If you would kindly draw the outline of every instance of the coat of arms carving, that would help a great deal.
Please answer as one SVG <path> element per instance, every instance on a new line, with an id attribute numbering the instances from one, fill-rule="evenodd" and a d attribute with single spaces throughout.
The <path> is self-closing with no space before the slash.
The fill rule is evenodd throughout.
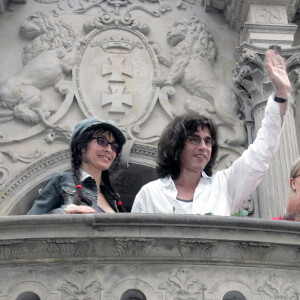
<path id="1" fill-rule="evenodd" d="M 90 31 L 81 45 L 74 70 L 73 78 L 76 89 L 76 96 L 81 109 L 86 116 L 97 115 L 106 120 L 111 119 L 115 120 L 120 127 L 127 127 L 134 124 L 139 124 L 145 120 L 153 108 L 158 97 L 159 87 L 154 83 L 159 75 L 159 65 L 155 54 L 144 33 L 147 33 L 148 29 L 146 25 L 142 26 L 131 15 L 127 14 L 119 16 L 107 13 L 96 19 L 93 24 L 86 25 L 86 30 Z"/>

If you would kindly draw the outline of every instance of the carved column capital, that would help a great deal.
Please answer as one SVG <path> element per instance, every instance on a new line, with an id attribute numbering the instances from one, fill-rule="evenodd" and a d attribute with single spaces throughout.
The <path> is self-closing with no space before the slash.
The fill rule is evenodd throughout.
<path id="1" fill-rule="evenodd" d="M 252 46 L 244 44 L 237 50 L 235 57 L 237 61 L 236 67 L 233 71 L 233 77 L 234 83 L 237 89 L 239 97 L 243 103 L 245 108 L 245 113 L 246 117 L 250 118 L 250 110 L 256 105 L 263 102 L 267 101 L 269 95 L 274 91 L 274 87 L 269 77 L 264 64 L 264 59 L 265 55 L 263 49 L 258 49 Z"/>
<path id="2" fill-rule="evenodd" d="M 291 95 L 296 96 L 300 95 L 300 47 L 298 46 L 299 47 L 292 48 L 283 52 L 283 56 L 285 57 L 286 61 L 286 66 L 289 78 L 291 82 L 292 86 Z"/>
<path id="3" fill-rule="evenodd" d="M 274 86 L 269 77 L 264 64 L 265 53 L 264 49 L 255 47 L 247 44 L 245 44 L 237 49 L 235 56 L 237 63 L 235 68 L 233 71 L 233 80 L 238 92 L 239 97 L 245 106 L 249 106 L 252 108 L 257 105 L 265 102 L 270 94 L 274 93 Z M 294 48 L 281 50 L 281 55 L 285 58 L 287 71 L 292 85 L 292 89 L 291 94 L 294 96 L 300 94 L 300 47 Z M 247 114 L 247 108 L 246 110 L 246 116 Z"/>

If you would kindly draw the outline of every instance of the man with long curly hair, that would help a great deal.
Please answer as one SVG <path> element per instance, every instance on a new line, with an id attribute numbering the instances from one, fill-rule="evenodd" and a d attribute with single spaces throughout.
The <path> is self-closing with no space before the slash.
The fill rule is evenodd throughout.
<path id="1" fill-rule="evenodd" d="M 212 174 L 218 151 L 218 136 L 216 127 L 213 121 L 196 113 L 179 116 L 172 121 L 162 133 L 158 146 L 158 164 L 157 168 L 159 179 L 151 182 L 142 187 L 135 199 L 132 209 L 133 213 L 171 213 L 210 214 L 229 216 L 243 203 L 256 188 L 266 173 L 272 157 L 278 147 L 281 130 L 287 108 L 287 100 L 290 89 L 290 82 L 286 73 L 284 59 L 273 50 L 266 50 L 266 67 L 276 90 L 275 94 L 269 97 L 262 125 L 253 144 L 234 162 L 230 168 Z"/>

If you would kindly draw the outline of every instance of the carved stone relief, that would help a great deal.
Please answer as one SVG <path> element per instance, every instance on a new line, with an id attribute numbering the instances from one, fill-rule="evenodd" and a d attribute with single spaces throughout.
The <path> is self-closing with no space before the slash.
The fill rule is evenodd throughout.
<path id="1" fill-rule="evenodd" d="M 90 247 L 89 242 L 87 241 L 82 240 L 78 241 L 74 240 L 66 240 L 68 241 L 60 240 L 49 240 L 44 242 L 44 246 L 46 250 L 49 254 L 51 258 L 55 258 L 57 257 L 61 258 L 66 257 L 85 257 L 87 254 Z"/>
<path id="2" fill-rule="evenodd" d="M 281 11 L 280 7 L 276 7 L 266 8 L 262 6 L 256 6 L 253 10 L 253 15 L 255 23 L 277 24 L 280 23 L 286 23 L 282 15 L 281 14 L 282 12 L 286 13 L 285 6 L 284 8 L 283 6 Z"/>
<path id="3" fill-rule="evenodd" d="M 15 300 L 19 297 L 18 296 L 25 292 L 32 291 L 30 292 L 34 293 L 40 297 L 40 299 L 51 300 L 57 300 L 59 296 L 58 297 L 58 293 L 54 293 L 48 289 L 45 285 L 35 281 L 31 281 L 27 280 L 26 281 L 20 282 L 11 287 L 10 287 L 5 299 L 10 300 Z"/>
<path id="4" fill-rule="evenodd" d="M 97 115 L 105 119 L 114 119 L 120 127 L 131 125 L 137 125 L 145 120 L 155 105 L 158 93 L 158 88 L 153 82 L 159 75 L 158 63 L 154 53 L 144 34 L 149 31 L 149 27 L 145 24 L 140 24 L 138 20 L 134 18 L 129 14 L 117 16 L 112 14 L 106 13 L 85 25 L 85 31 L 91 31 L 82 43 L 74 72 L 74 82 L 76 86 L 76 93 L 77 99 L 82 110 L 86 116 Z M 87 79 L 94 78 L 93 82 Z"/>
<path id="5" fill-rule="evenodd" d="M 69 276 L 64 281 L 60 288 L 61 294 L 61 299 L 85 300 L 88 299 L 92 300 L 96 300 L 100 299 L 101 292 L 102 286 L 100 282 L 91 273 L 84 270 L 76 270 Z"/>
<path id="6" fill-rule="evenodd" d="M 128 239 L 124 238 L 126 239 L 115 239 L 115 245 L 117 252 L 120 256 L 148 256 L 153 247 L 152 246 L 154 240 L 145 239 L 145 238 L 136 239 L 132 239 L 132 238 Z"/>
<path id="7" fill-rule="evenodd" d="M 162 87 L 169 87 L 180 83 L 191 96 L 188 96 L 185 105 L 187 111 L 196 111 L 213 118 L 220 130 L 222 139 L 220 144 L 230 146 L 239 146 L 245 143 L 246 137 L 244 125 L 243 121 L 239 119 L 238 114 L 239 108 L 235 93 L 230 87 L 223 83 L 217 78 L 212 64 L 216 61 L 217 50 L 211 34 L 207 29 L 205 24 L 201 23 L 201 21 L 195 17 L 174 23 L 173 29 L 168 32 L 168 42 L 173 48 L 169 59 L 163 58 L 159 50 L 156 48 L 157 55 L 161 63 L 168 65 L 170 67 L 170 71 L 166 79 L 162 79 L 160 83 Z M 160 102 L 165 101 L 165 91 L 163 88 L 160 93 Z M 222 128 L 225 128 L 230 133 L 222 132 Z"/>
<path id="8" fill-rule="evenodd" d="M 164 14 L 172 10 L 170 3 L 171 0 L 168 1 L 164 0 L 142 0 L 134 1 L 120 0 L 116 1 L 108 0 L 98 0 L 91 2 L 88 0 L 81 1 L 71 0 L 66 3 L 62 0 L 35 0 L 36 2 L 41 3 L 48 4 L 57 3 L 57 7 L 61 10 L 65 10 L 67 8 L 71 8 L 74 13 L 84 13 L 94 8 L 96 8 L 98 12 L 108 12 L 112 11 L 117 15 L 124 11 L 128 13 L 135 10 L 141 10 L 154 17 L 159 17 Z M 187 9 L 188 6 L 192 6 L 195 4 L 195 0 L 177 0 L 176 3 L 176 9 Z M 147 8 L 145 4 L 154 4 L 152 8 Z"/>
<path id="9" fill-rule="evenodd" d="M 279 275 L 273 274 L 275 275 L 270 276 L 269 280 L 265 281 L 264 285 L 259 288 L 259 291 L 263 292 L 265 297 L 264 299 L 273 299 L 294 300 L 298 300 L 300 294 L 296 287 L 290 282 L 288 281 L 287 280 L 285 276 Z"/>
<path id="10" fill-rule="evenodd" d="M 223 299 L 223 296 L 229 291 L 238 291 L 242 294 L 243 294 L 246 299 L 257 300 L 261 300 L 261 295 L 257 293 L 254 293 L 251 288 L 247 283 L 237 279 L 235 280 L 228 280 L 219 282 L 212 290 L 212 292 L 207 294 L 208 299 Z"/>
<path id="11" fill-rule="evenodd" d="M 62 171 L 66 170 L 70 168 L 70 153 L 68 149 L 63 151 L 58 152 L 48 157 L 45 157 L 31 165 L 9 181 L 3 187 L 0 191 L 0 209 L 2 214 L 6 215 L 11 208 L 17 203 L 16 198 L 18 201 L 22 201 L 24 196 L 26 199 L 26 193 L 35 185 L 39 183 L 48 178 L 55 171 Z"/>
<path id="12" fill-rule="evenodd" d="M 107 292 L 104 293 L 104 295 L 103 299 L 106 300 L 119 300 L 125 291 L 132 289 L 140 290 L 145 295 L 147 300 L 148 299 L 163 300 L 163 294 L 160 292 L 156 292 L 151 284 L 143 280 L 139 279 L 126 279 L 121 281 L 114 285 L 113 286 L 111 291 Z"/>
<path id="13" fill-rule="evenodd" d="M 192 240 L 179 240 L 178 243 L 178 248 L 181 254 L 181 256 L 186 257 L 193 257 L 206 258 L 211 257 L 216 246 L 216 243 L 210 242 L 211 241 L 204 242 L 206 241 Z"/>
<path id="14" fill-rule="evenodd" d="M 238 50 L 236 57 L 238 63 L 237 63 L 236 67 L 233 72 L 234 80 L 235 85 L 238 90 L 239 96 L 242 101 L 243 101 L 244 105 L 245 114 L 247 118 L 251 119 L 251 108 L 256 104 L 262 101 L 266 101 L 269 95 L 274 91 L 274 87 L 270 79 L 266 73 L 266 70 L 264 64 L 264 51 L 257 51 L 257 49 L 248 45 L 245 45 Z"/>
<path id="15" fill-rule="evenodd" d="M 4 161 L 4 154 L 8 155 L 13 163 L 15 163 L 18 161 L 24 162 L 25 163 L 29 163 L 34 161 L 41 157 L 43 154 L 40 150 L 36 150 L 30 153 L 26 154 L 21 154 L 19 155 L 12 151 L 4 149 L 0 151 L 0 186 L 4 185 L 9 180 L 12 173 L 9 167 L 5 166 Z"/>
<path id="16" fill-rule="evenodd" d="M 287 22 L 292 22 L 296 12 L 295 9 L 295 0 L 288 0 L 283 3 L 283 2 L 279 0 L 271 1 L 267 0 L 253 1 L 234 1 L 212 0 L 202 0 L 202 4 L 207 12 L 216 11 L 224 14 L 224 16 L 229 25 L 229 27 L 238 31 L 243 27 L 247 19 L 251 7 L 258 8 L 254 10 L 254 16 L 252 22 L 259 22 L 265 21 L 265 23 L 280 23 Z M 286 20 L 282 17 L 285 16 Z"/>
<path id="17" fill-rule="evenodd" d="M 14 76 L 5 81 L 0 83 L 0 143 L 5 143 L 18 140 L 22 140 L 32 136 L 40 132 L 46 128 L 51 131 L 45 139 L 51 143 L 56 136 L 62 136 L 70 139 L 71 130 L 58 125 L 53 124 L 60 119 L 69 108 L 72 103 L 74 94 L 72 90 L 72 86 L 71 81 L 67 79 L 67 75 L 71 72 L 76 52 L 77 46 L 75 39 L 75 35 L 71 27 L 60 20 L 58 14 L 54 11 L 50 11 L 46 14 L 40 12 L 33 14 L 24 21 L 20 29 L 20 33 L 24 38 L 32 40 L 23 50 L 23 68 Z M 44 94 L 44 90 L 49 87 L 53 87 L 58 92 L 63 95 L 66 94 L 65 99 L 58 110 L 54 107 L 54 103 L 47 103 L 47 98 Z M 23 121 L 27 126 L 17 127 L 15 120 Z M 11 123 L 14 130 L 11 133 L 7 128 Z"/>
<path id="18" fill-rule="evenodd" d="M 267 243 L 246 242 L 241 242 L 237 247 L 237 249 L 241 256 L 241 259 L 246 260 L 266 260 L 266 256 L 270 256 L 271 253 L 273 249 L 274 251 L 274 246 Z"/>
<path id="19" fill-rule="evenodd" d="M 179 300 L 191 299 L 192 300 L 204 300 L 204 292 L 206 288 L 205 284 L 199 282 L 191 271 L 184 269 L 178 269 L 174 275 L 169 276 L 168 280 L 164 282 L 160 285 L 160 289 L 166 291 L 166 299 Z"/>
<path id="20" fill-rule="evenodd" d="M 24 242 L 25 241 L 21 241 L 13 240 L 14 241 L 10 241 L 4 242 L 5 241 L 0 242 L 0 259 L 3 260 L 18 259 L 23 250 Z"/>

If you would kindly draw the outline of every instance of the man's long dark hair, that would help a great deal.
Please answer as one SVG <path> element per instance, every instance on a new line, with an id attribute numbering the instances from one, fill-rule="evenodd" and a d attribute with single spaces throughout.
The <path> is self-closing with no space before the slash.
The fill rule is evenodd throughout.
<path id="1" fill-rule="evenodd" d="M 83 160 L 82 154 L 84 149 L 85 151 L 89 143 L 96 135 L 101 133 L 107 131 L 107 129 L 95 128 L 97 129 L 93 129 L 87 130 L 82 134 L 78 136 L 73 139 L 70 146 L 71 150 L 71 160 L 72 172 L 74 180 L 76 185 L 80 185 L 81 174 L 80 170 Z M 105 169 L 102 173 L 101 180 L 103 184 L 100 187 L 102 193 L 107 197 L 112 197 L 118 200 L 119 196 L 115 191 L 111 185 L 109 177 L 109 171 Z M 82 194 L 81 189 L 77 189 L 77 191 L 74 195 L 77 205 L 79 205 L 81 201 L 91 206 L 91 201 Z M 119 159 L 122 150 L 122 146 L 120 144 L 120 150 L 117 154 L 116 158 L 113 163 L 113 165 L 117 163 Z M 113 168 L 113 166 L 110 167 Z"/>
<path id="2" fill-rule="evenodd" d="M 197 131 L 199 126 L 202 128 L 208 128 L 215 143 L 212 147 L 211 159 L 205 167 L 204 171 L 208 176 L 212 176 L 212 170 L 215 164 L 218 152 L 218 134 L 217 127 L 211 119 L 197 113 L 190 113 L 178 116 L 170 123 L 167 126 L 164 130 L 160 138 L 158 145 L 157 172 L 159 177 L 161 178 L 169 176 L 174 180 L 178 178 L 181 170 L 181 163 L 180 158 L 187 139 Z"/>

